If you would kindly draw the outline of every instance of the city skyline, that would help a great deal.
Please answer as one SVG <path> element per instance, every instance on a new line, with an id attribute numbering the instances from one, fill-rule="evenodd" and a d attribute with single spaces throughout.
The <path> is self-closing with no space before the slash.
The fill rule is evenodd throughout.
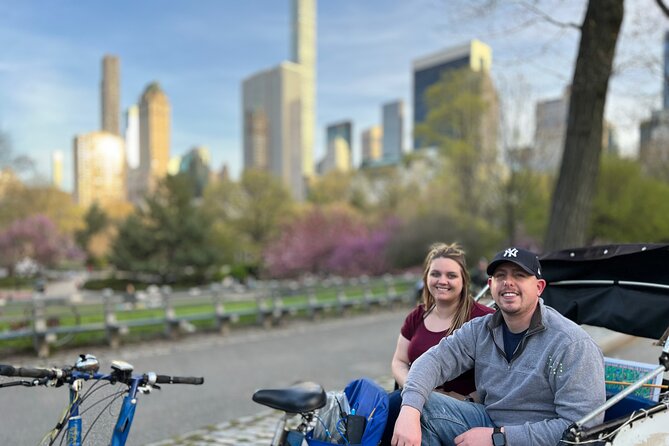
<path id="1" fill-rule="evenodd" d="M 17 3 L 0 2 L 0 42 L 7 49 L 0 58 L 0 129 L 10 137 L 14 153 L 32 156 L 42 178 L 49 178 L 51 153 L 59 149 L 66 153 L 74 135 L 93 131 L 99 128 L 99 101 L 100 61 L 105 54 L 116 54 L 121 62 L 121 113 L 137 101 L 145 85 L 155 80 L 161 83 L 172 104 L 173 123 L 171 155 L 185 154 L 194 144 L 210 146 L 213 168 L 217 170 L 226 162 L 233 178 L 238 178 L 243 159 L 240 105 L 242 78 L 287 59 L 291 55 L 290 1 L 254 1 L 230 4 L 205 0 L 196 4 L 164 4 L 158 9 L 152 1 L 137 4 L 123 1 L 113 4 L 62 4 L 54 13 L 34 1 Z M 514 14 L 511 6 L 502 7 L 492 18 L 463 21 L 463 14 L 444 2 L 421 0 L 416 2 L 344 0 L 318 3 L 317 113 L 314 160 L 321 159 L 325 153 L 324 129 L 328 123 L 350 119 L 356 131 L 352 138 L 354 165 L 360 165 L 360 132 L 380 123 L 379 106 L 399 98 L 408 106 L 404 116 L 411 116 L 411 60 L 476 38 L 490 45 L 494 53 L 493 77 L 503 96 L 520 72 L 532 91 L 522 100 L 529 101 L 517 119 L 531 139 L 535 101 L 558 96 L 571 80 L 579 36 L 575 30 L 542 24 L 505 37 L 502 25 L 504 15 Z M 661 64 L 655 74 L 634 66 L 612 80 L 606 116 L 619 130 L 622 154 L 636 153 L 639 121 L 661 104 Z M 644 40 L 643 48 L 649 57 L 661 59 L 665 24 L 654 26 L 644 18 L 651 37 Z M 643 0 L 627 7 L 623 35 L 634 29 L 632 21 L 640 15 L 658 16 L 654 2 Z M 585 1 L 559 6 L 554 19 L 581 24 Z M 73 191 L 73 160 L 66 156 L 63 162 L 63 189 Z M 633 54 L 633 45 L 620 41 L 619 54 Z M 552 45 L 535 41 L 539 34 L 552 37 Z M 413 131 L 408 125 L 405 129 L 405 150 Z"/>

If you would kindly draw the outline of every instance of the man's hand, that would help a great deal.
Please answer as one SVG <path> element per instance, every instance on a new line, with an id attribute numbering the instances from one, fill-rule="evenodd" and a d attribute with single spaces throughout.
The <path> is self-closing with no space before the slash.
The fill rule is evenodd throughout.
<path id="1" fill-rule="evenodd" d="M 398 417 L 396 421 L 393 436 L 391 442 L 391 446 L 420 446 L 421 442 L 420 412 L 416 409 L 410 406 L 402 406 Z"/>
<path id="2" fill-rule="evenodd" d="M 458 436 L 453 440 L 456 446 L 492 446 L 492 438 L 493 428 L 478 427 L 469 430 Z"/>

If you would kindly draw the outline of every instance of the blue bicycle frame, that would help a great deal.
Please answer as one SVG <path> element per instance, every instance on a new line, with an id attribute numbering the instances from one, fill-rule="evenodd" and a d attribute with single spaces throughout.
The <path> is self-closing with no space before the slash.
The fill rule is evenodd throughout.
<path id="1" fill-rule="evenodd" d="M 199 385 L 204 383 L 204 379 L 200 377 L 185 377 L 162 375 L 151 373 L 132 375 L 133 366 L 122 361 L 113 361 L 111 374 L 98 373 L 99 363 L 93 355 L 81 355 L 74 368 L 26 368 L 0 364 L 0 375 L 33 378 L 29 380 L 14 381 L 7 383 L 0 383 L 0 388 L 20 385 L 28 387 L 69 384 L 69 405 L 65 414 L 52 431 L 47 436 L 52 444 L 64 433 L 66 438 L 61 438 L 61 443 L 64 439 L 67 446 L 81 446 L 87 435 L 82 435 L 83 427 L 80 410 L 81 405 L 87 397 L 88 392 L 81 396 L 84 382 L 89 380 L 98 381 L 108 381 L 113 384 L 118 383 L 127 386 L 127 391 L 120 392 L 115 394 L 111 404 L 123 393 L 127 392 L 123 399 L 111 439 L 110 446 L 125 446 L 135 414 L 138 393 L 147 393 L 153 388 L 159 389 L 158 384 L 190 384 Z"/>
<path id="2" fill-rule="evenodd" d="M 137 394 L 139 381 L 134 378 L 128 390 L 128 394 L 124 397 L 120 412 L 113 432 L 111 446 L 124 446 L 130 430 L 133 421 L 137 403 L 136 394 Z"/>
<path id="3" fill-rule="evenodd" d="M 83 373 L 73 371 L 71 375 L 72 381 L 70 385 L 70 404 L 67 433 L 67 446 L 82 446 L 82 420 L 79 414 L 80 400 L 79 394 L 81 390 L 81 380 L 104 380 L 108 381 L 112 380 L 112 375 L 96 373 L 93 374 Z M 139 385 L 144 378 L 143 376 L 133 376 L 128 384 L 128 394 L 124 397 L 112 435 L 110 446 L 125 446 L 134 417 L 137 403 L 137 395 Z"/>

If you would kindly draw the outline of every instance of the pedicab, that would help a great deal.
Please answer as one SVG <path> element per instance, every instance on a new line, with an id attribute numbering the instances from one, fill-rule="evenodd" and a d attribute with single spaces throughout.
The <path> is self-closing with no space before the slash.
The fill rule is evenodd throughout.
<path id="1" fill-rule="evenodd" d="M 637 379 L 618 387 L 623 389 L 609 397 L 603 405 L 576 422 L 565 431 L 561 444 L 595 444 L 616 446 L 669 445 L 669 394 L 664 374 L 669 368 L 669 244 L 626 244 L 587 247 L 554 252 L 541 256 L 542 274 L 548 285 L 542 295 L 545 303 L 576 323 L 602 327 L 622 333 L 657 340 L 658 352 L 658 363 L 639 374 Z M 591 421 L 604 412 L 606 416 L 601 424 L 585 427 Z M 653 390 L 654 398 L 640 398 L 638 392 Z"/>

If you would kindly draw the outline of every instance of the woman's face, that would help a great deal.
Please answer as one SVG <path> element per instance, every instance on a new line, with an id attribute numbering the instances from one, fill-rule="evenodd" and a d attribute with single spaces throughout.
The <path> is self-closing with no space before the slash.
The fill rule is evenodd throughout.
<path id="1" fill-rule="evenodd" d="M 454 260 L 447 258 L 435 258 L 430 264 L 427 276 L 427 286 L 429 291 L 437 302 L 455 302 L 460 298 L 463 288 L 463 279 L 459 264 Z"/>

